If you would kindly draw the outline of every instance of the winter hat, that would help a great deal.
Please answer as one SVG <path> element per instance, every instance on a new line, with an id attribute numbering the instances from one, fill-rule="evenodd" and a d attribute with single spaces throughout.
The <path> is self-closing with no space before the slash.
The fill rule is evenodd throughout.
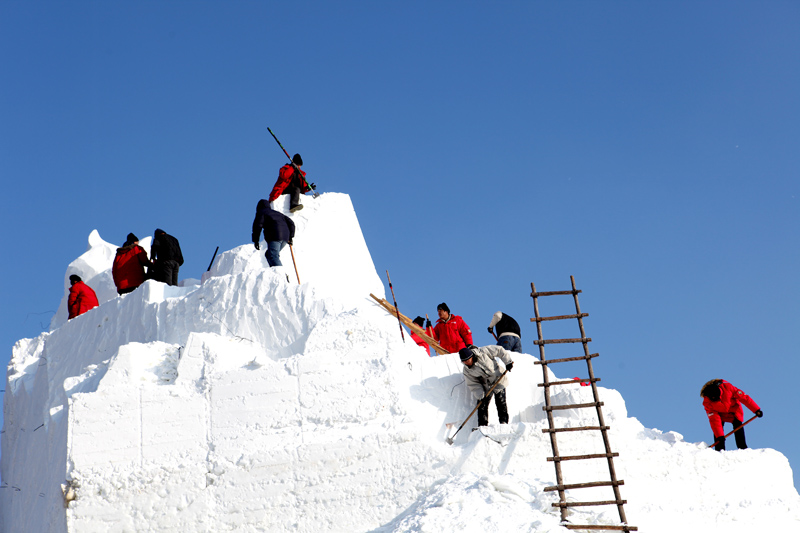
<path id="1" fill-rule="evenodd" d="M 301 154 L 295 154 L 292 159 L 292 162 L 299 166 L 301 166 L 303 165 L 303 161 L 300 155 Z"/>
<path id="2" fill-rule="evenodd" d="M 437 306 L 437 310 L 443 310 L 449 314 L 450 314 L 450 310 L 446 303 L 443 302 Z"/>
<path id="3" fill-rule="evenodd" d="M 466 347 L 461 349 L 460 348 L 459 353 L 461 362 L 464 362 L 473 357 L 474 357 L 474 354 L 470 347 Z"/>
<path id="4" fill-rule="evenodd" d="M 422 327 L 424 323 L 424 319 L 420 316 L 417 316 L 413 321 L 413 323 L 418 325 L 421 327 Z"/>
<path id="5" fill-rule="evenodd" d="M 127 234 L 127 239 L 125 243 L 125 246 L 129 245 L 135 242 L 138 242 L 139 239 L 132 233 Z"/>
<path id="6" fill-rule="evenodd" d="M 71 283 L 74 283 L 82 281 L 81 277 L 77 275 L 74 274 L 69 276 L 69 279 Z"/>
<path id="7" fill-rule="evenodd" d="M 165 234 L 164 230 L 157 228 L 154 233 L 155 236 L 162 235 L 160 234 Z"/>

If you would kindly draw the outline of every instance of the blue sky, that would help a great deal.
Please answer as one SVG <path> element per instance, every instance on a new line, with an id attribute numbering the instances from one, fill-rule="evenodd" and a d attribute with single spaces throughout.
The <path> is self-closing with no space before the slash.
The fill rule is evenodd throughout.
<path id="1" fill-rule="evenodd" d="M 531 281 L 541 290 L 563 290 L 575 275 L 593 351 L 601 353 L 594 370 L 604 385 L 621 391 L 631 414 L 648 427 L 680 432 L 690 442 L 712 438 L 698 392 L 707 379 L 722 377 L 750 393 L 766 414 L 747 428 L 749 445 L 779 449 L 800 469 L 797 415 L 790 406 L 800 357 L 796 336 L 800 322 L 800 230 L 800 4 L 789 2 L 241 2 L 3 2 L 0 7 L 0 167 L 3 178 L 2 240 L 5 251 L 0 361 L 7 362 L 15 340 L 41 334 L 61 300 L 66 265 L 85 250 L 91 230 L 119 245 L 130 231 L 144 238 L 159 226 L 180 239 L 186 261 L 180 277 L 201 277 L 216 246 L 223 250 L 248 242 L 255 203 L 269 193 L 285 157 L 266 130 L 269 125 L 291 153 L 300 152 L 318 190 L 350 193 L 378 273 L 390 272 L 401 312 L 413 316 L 434 312 L 442 300 L 473 327 L 476 345 L 494 343 L 485 326 L 499 309 L 521 322 L 525 350 L 535 354 Z M 542 315 L 560 314 L 568 301 L 541 301 Z M 562 376 L 580 375 L 578 370 L 554 368 Z"/>

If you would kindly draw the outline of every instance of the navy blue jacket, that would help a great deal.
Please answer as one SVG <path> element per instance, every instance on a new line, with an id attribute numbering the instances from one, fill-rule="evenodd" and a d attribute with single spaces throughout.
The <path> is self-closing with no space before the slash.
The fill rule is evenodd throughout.
<path id="1" fill-rule="evenodd" d="M 293 221 L 285 215 L 271 208 L 268 200 L 263 199 L 258 202 L 252 229 L 252 242 L 259 242 L 262 228 L 266 242 L 283 241 L 287 242 L 293 239 L 295 232 L 295 226 Z"/>

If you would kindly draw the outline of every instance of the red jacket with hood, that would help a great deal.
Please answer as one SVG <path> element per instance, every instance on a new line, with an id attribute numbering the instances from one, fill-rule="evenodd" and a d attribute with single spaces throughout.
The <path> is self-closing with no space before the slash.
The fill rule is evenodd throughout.
<path id="1" fill-rule="evenodd" d="M 720 437 L 724 435 L 723 422 L 733 422 L 734 418 L 743 422 L 743 410 L 741 406 L 742 403 L 750 409 L 754 413 L 760 409 L 758 405 L 746 394 L 742 391 L 726 381 L 723 380 L 719 385 L 720 393 L 720 400 L 715 402 L 705 396 L 703 399 L 703 405 L 707 413 L 712 430 L 715 437 Z"/>
<path id="2" fill-rule="evenodd" d="M 291 164 L 287 164 L 279 169 L 279 177 L 275 184 L 269 197 L 269 201 L 272 202 L 278 198 L 290 184 L 294 175 L 294 168 Z M 305 193 L 311 190 L 305 179 L 306 174 L 304 171 L 300 170 L 302 176 L 301 183 L 301 192 Z"/>
<path id="3" fill-rule="evenodd" d="M 473 342 L 471 331 L 469 327 L 460 316 L 452 315 L 446 321 L 439 317 L 433 331 L 435 340 L 440 343 L 442 347 L 450 353 L 457 353 L 460 349 L 472 344 Z"/>
<path id="4" fill-rule="evenodd" d="M 69 314 L 68 319 L 74 318 L 99 305 L 95 292 L 87 285 L 81 281 L 77 281 L 69 288 L 68 308 Z"/>
<path id="5" fill-rule="evenodd" d="M 112 275 L 118 291 L 130 288 L 136 288 L 146 280 L 144 266 L 150 266 L 150 262 L 144 249 L 137 244 L 131 244 L 117 249 L 117 253 L 114 260 L 112 268 Z"/>

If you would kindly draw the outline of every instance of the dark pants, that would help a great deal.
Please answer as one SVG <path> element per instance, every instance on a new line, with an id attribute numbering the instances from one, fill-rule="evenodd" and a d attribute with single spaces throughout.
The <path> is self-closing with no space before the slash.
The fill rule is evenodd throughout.
<path id="1" fill-rule="evenodd" d="M 497 345 L 501 346 L 508 351 L 512 351 L 522 353 L 521 346 L 521 342 L 520 338 L 512 335 L 502 335 L 498 339 Z"/>
<path id="2" fill-rule="evenodd" d="M 290 194 L 290 209 L 294 208 L 300 204 L 300 195 L 302 191 L 302 183 L 296 176 L 292 178 L 290 183 L 285 190 L 283 194 Z"/>
<path id="3" fill-rule="evenodd" d="M 177 261 L 171 260 L 167 260 L 163 261 L 158 261 L 155 265 L 152 279 L 174 286 L 178 284 L 178 277 L 179 265 Z"/>
<path id="4" fill-rule="evenodd" d="M 501 424 L 507 424 L 509 419 L 506 400 L 506 390 L 504 389 L 499 391 L 495 390 L 490 397 L 485 399 L 478 409 L 478 426 L 488 426 L 488 409 L 491 398 L 493 396 L 495 400 L 495 404 L 498 412 L 498 419 Z"/>
<path id="5" fill-rule="evenodd" d="M 119 295 L 121 295 L 133 292 L 138 286 L 136 287 L 129 287 L 124 289 L 120 289 L 117 291 Z"/>
<path id="6" fill-rule="evenodd" d="M 732 435 L 734 435 L 736 444 L 738 449 L 748 449 L 746 442 L 745 435 L 745 429 L 741 428 Z M 722 441 L 717 443 L 715 447 L 717 451 L 725 450 L 725 440 L 723 439 Z M 736 419 L 732 423 L 734 430 L 742 425 L 742 422 Z"/>

